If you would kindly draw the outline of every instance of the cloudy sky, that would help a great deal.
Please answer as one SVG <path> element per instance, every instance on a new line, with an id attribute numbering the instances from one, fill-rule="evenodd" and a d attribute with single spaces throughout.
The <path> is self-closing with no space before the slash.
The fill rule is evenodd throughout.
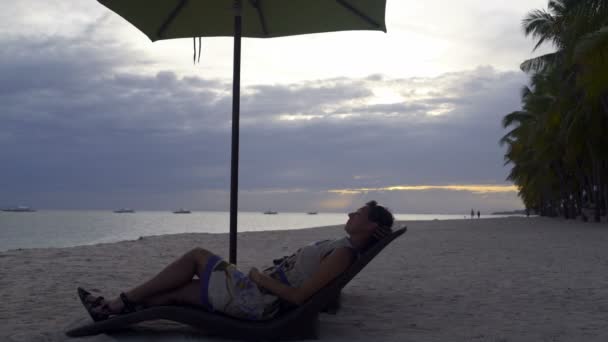
<path id="1" fill-rule="evenodd" d="M 484 212 L 522 208 L 516 189 L 505 180 L 510 168 L 503 165 L 504 149 L 497 144 L 502 134 L 501 117 L 520 107 L 519 91 L 528 78 L 517 68 L 522 61 L 545 51 L 532 52 L 533 42 L 522 35 L 521 20 L 532 9 L 546 7 L 546 0 L 481 1 L 411 0 L 387 0 L 387 32 L 345 32 L 270 39 L 244 39 L 242 60 L 240 210 L 319 211 L 340 212 L 358 207 L 365 200 L 376 199 L 399 213 L 467 213 L 472 207 Z M 109 209 L 121 207 L 161 210 L 183 207 L 197 210 L 228 210 L 230 165 L 232 40 L 228 38 L 204 38 L 200 64 L 192 64 L 192 39 L 153 42 L 126 21 L 93 0 L 21 0 L 3 4 L 0 21 L 0 207 L 23 204 L 39 208 L 74 209 Z"/>

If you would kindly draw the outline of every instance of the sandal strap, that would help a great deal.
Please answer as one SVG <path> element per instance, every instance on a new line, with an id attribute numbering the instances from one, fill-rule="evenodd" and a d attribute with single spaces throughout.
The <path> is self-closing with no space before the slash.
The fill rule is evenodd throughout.
<path id="1" fill-rule="evenodd" d="M 101 296 L 96 297 L 89 292 L 81 288 L 78 288 L 78 294 L 79 298 L 85 309 L 94 321 L 96 322 L 107 319 L 110 316 L 104 312 L 95 311 L 99 308 L 104 309 L 107 304 L 103 303 L 105 297 Z"/>
<path id="2" fill-rule="evenodd" d="M 96 307 L 101 304 L 102 301 L 104 301 L 104 297 L 102 296 L 97 296 L 92 302 L 88 302 L 90 303 L 92 307 Z"/>
<path id="3" fill-rule="evenodd" d="M 123 310 L 124 312 L 129 313 L 134 312 L 136 311 L 136 307 L 134 303 L 128 299 L 125 293 L 123 292 L 124 293 L 120 293 L 120 298 L 122 301 L 125 307 L 125 310 Z"/>

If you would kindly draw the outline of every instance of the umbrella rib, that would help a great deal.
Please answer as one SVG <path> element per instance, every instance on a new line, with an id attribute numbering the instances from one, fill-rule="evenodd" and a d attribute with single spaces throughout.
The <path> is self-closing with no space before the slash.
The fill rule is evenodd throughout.
<path id="1" fill-rule="evenodd" d="M 183 8 L 189 0 L 181 0 L 180 2 L 173 10 L 157 32 L 157 36 L 160 40 L 171 23 L 173 22 L 175 18 Z"/>
<path id="2" fill-rule="evenodd" d="M 373 19 L 362 12 L 349 3 L 345 0 L 336 0 L 336 2 L 344 7 L 370 24 L 376 27 L 377 28 L 381 28 L 381 25 Z"/>
<path id="3" fill-rule="evenodd" d="M 257 10 L 258 16 L 263 29 L 264 35 L 268 36 L 268 32 L 264 15 L 261 6 L 261 0 L 250 0 L 251 5 Z"/>

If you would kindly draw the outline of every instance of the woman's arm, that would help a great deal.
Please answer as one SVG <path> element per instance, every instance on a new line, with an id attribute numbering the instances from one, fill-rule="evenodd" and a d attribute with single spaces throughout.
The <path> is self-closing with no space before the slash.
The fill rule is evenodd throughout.
<path id="1" fill-rule="evenodd" d="M 320 266 L 313 276 L 305 281 L 301 287 L 293 287 L 287 286 L 277 280 L 259 272 L 257 269 L 253 268 L 249 274 L 250 278 L 257 284 L 262 287 L 267 289 L 281 298 L 293 304 L 300 305 L 316 292 L 325 286 L 348 268 L 352 261 L 353 256 L 351 252 L 348 248 L 339 248 L 321 261 Z"/>
<path id="2" fill-rule="evenodd" d="M 259 286 L 264 288 L 268 290 L 282 299 L 295 304 L 297 295 L 297 288 L 292 287 L 288 286 L 273 278 L 263 273 L 259 272 L 256 268 L 252 268 L 249 273 L 249 278 Z"/>

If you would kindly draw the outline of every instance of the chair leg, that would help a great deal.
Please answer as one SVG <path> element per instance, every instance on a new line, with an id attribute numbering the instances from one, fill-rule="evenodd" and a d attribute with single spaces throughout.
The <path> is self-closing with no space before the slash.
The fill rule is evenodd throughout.
<path id="1" fill-rule="evenodd" d="M 317 313 L 313 315 L 313 316 L 298 320 L 298 322 L 295 322 L 285 329 L 280 334 L 282 340 L 318 340 L 320 337 L 320 329 L 319 314 Z"/>
<path id="2" fill-rule="evenodd" d="M 331 314 L 332 315 L 336 315 L 339 309 L 340 309 L 341 301 L 341 292 L 339 292 L 337 296 L 330 302 L 327 305 L 323 311 L 325 313 Z"/>

